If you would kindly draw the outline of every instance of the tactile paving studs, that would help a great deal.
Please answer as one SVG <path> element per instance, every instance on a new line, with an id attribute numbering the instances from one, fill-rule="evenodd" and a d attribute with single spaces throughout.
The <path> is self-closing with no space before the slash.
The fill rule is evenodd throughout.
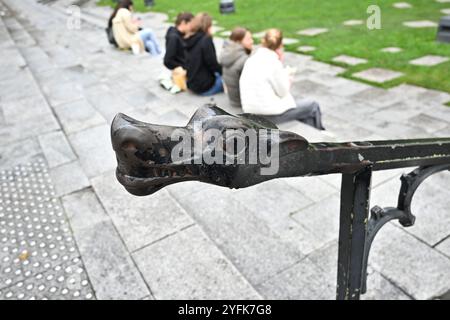
<path id="1" fill-rule="evenodd" d="M 0 299 L 93 299 L 94 295 L 86 274 L 78 251 L 60 202 L 56 198 L 45 161 L 40 157 L 31 163 L 17 166 L 10 170 L 0 171 Z"/>

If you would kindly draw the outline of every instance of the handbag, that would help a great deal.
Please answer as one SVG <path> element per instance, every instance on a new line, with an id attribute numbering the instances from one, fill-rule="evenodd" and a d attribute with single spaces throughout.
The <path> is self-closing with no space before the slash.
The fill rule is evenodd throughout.
<path id="1" fill-rule="evenodd" d="M 187 89 L 187 74 L 186 70 L 181 67 L 178 67 L 174 69 L 172 73 L 172 79 L 173 83 L 179 87 L 182 91 L 186 91 Z"/>

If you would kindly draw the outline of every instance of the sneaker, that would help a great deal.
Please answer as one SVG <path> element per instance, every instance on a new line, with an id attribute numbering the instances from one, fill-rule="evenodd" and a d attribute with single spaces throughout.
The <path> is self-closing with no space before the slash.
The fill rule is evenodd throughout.
<path id="1" fill-rule="evenodd" d="M 140 48 L 139 44 L 133 44 L 131 47 L 132 51 L 134 55 L 139 55 L 140 53 Z"/>
<path id="2" fill-rule="evenodd" d="M 169 90 L 171 94 L 176 94 L 182 91 L 180 87 L 176 85 L 173 85 L 171 89 Z"/>
<path id="3" fill-rule="evenodd" d="M 161 81 L 159 82 L 161 86 L 165 89 L 169 91 L 173 86 L 173 84 L 171 80 L 169 79 L 161 79 L 163 80 L 159 80 Z"/>

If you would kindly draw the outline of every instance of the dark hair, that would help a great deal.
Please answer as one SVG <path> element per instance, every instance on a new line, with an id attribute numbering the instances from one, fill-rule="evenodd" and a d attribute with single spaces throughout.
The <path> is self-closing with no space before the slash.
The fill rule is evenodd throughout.
<path id="1" fill-rule="evenodd" d="M 268 29 L 262 41 L 262 45 L 265 47 L 274 51 L 281 47 L 283 40 L 283 34 L 281 30 L 277 29 Z"/>
<path id="2" fill-rule="evenodd" d="M 179 13 L 176 19 L 175 24 L 177 26 L 179 26 L 182 22 L 186 22 L 187 23 L 191 21 L 194 17 L 194 15 L 192 13 L 188 12 L 181 12 L 183 13 Z"/>
<path id="3" fill-rule="evenodd" d="M 229 38 L 231 41 L 238 42 L 242 42 L 242 41 L 244 38 L 248 31 L 246 28 L 240 27 L 236 27 L 232 32 Z"/>
<path id="4" fill-rule="evenodd" d="M 191 31 L 194 33 L 201 31 L 205 33 L 207 33 L 208 29 L 212 26 L 212 18 L 206 13 L 199 13 L 193 18 L 192 23 Z"/>
<path id="5" fill-rule="evenodd" d="M 112 22 L 116 15 L 118 11 L 122 8 L 130 9 L 129 8 L 134 5 L 132 0 L 120 0 L 116 6 L 114 10 L 109 19 L 108 23 L 108 27 L 110 27 L 112 26 Z"/>

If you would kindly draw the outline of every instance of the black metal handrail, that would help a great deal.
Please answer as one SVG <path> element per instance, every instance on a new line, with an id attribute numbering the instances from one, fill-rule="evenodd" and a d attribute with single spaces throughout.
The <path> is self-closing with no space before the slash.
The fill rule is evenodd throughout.
<path id="1" fill-rule="evenodd" d="M 337 286 L 336 299 L 359 299 L 361 294 L 366 292 L 367 265 L 371 246 L 376 234 L 387 222 L 396 219 L 405 227 L 413 226 L 415 218 L 411 211 L 411 204 L 415 191 L 426 178 L 438 172 L 450 170 L 450 138 L 353 142 L 341 143 L 310 143 L 300 136 L 290 132 L 278 131 L 276 126 L 264 119 L 254 115 L 231 115 L 214 105 L 208 105 L 199 109 L 193 116 L 187 126 L 182 128 L 144 123 L 121 114 L 117 115 L 112 124 L 111 130 L 112 144 L 118 159 L 117 178 L 130 193 L 141 196 L 151 194 L 170 184 L 186 181 L 195 180 L 232 188 L 243 188 L 276 178 L 342 173 Z M 244 136 L 241 150 L 234 144 L 230 163 L 208 163 L 198 158 L 194 151 L 187 154 L 182 162 L 175 162 L 171 153 L 180 142 L 173 139 L 174 132 L 181 131 L 194 139 L 211 129 L 221 132 L 229 129 L 242 131 L 253 130 L 258 132 L 258 147 L 252 149 Z M 410 173 L 401 177 L 402 182 L 397 207 L 380 208 L 376 206 L 370 210 L 371 177 L 374 171 L 402 168 L 419 167 Z M 279 164 L 278 172 L 268 175 L 261 174 L 259 169 L 267 167 L 267 163 L 240 163 L 242 156 L 247 160 L 252 152 L 259 152 L 265 143 L 271 146 L 276 146 Z M 218 148 L 227 138 L 221 141 L 212 139 L 203 142 L 200 154 L 211 150 L 211 144 Z M 196 130 L 196 123 L 201 125 Z M 277 132 L 276 137 L 271 134 Z"/>

